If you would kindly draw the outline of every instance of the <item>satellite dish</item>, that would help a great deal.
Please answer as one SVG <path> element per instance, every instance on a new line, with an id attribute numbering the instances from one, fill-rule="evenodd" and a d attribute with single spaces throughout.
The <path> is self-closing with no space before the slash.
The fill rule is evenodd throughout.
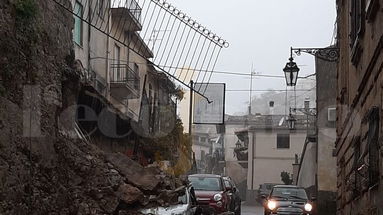
<path id="1" fill-rule="evenodd" d="M 280 120 L 278 125 L 281 126 L 283 125 L 285 118 L 286 117 L 282 117 L 281 120 Z"/>

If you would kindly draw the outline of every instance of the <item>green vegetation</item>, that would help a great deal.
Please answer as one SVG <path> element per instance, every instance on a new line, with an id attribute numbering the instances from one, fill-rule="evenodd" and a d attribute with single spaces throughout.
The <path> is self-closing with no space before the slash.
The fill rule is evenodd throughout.
<path id="1" fill-rule="evenodd" d="M 38 10 L 37 5 L 35 0 L 17 0 L 17 1 L 15 4 L 16 11 L 17 17 L 21 18 L 25 20 L 30 20 L 36 17 Z"/>
<path id="2" fill-rule="evenodd" d="M 144 141 L 146 144 L 145 149 L 152 152 L 155 161 L 160 162 L 165 160 L 164 158 L 168 158 L 166 160 L 170 160 L 173 165 L 169 172 L 169 173 L 177 176 L 182 175 L 189 171 L 191 169 L 192 163 L 191 155 L 192 151 L 192 147 L 191 140 L 188 134 L 183 133 L 184 128 L 181 120 L 177 119 L 174 127 L 172 131 L 166 136 L 153 139 L 147 137 Z"/>
<path id="3" fill-rule="evenodd" d="M 281 171 L 281 178 L 282 182 L 286 185 L 290 185 L 294 182 L 293 181 L 291 174 L 287 172 L 283 171 L 282 173 Z"/>

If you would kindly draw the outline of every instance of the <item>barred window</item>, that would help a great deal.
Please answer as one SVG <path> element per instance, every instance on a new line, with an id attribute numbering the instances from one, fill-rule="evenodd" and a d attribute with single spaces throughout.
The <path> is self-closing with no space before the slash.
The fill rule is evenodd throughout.
<path id="1" fill-rule="evenodd" d="M 373 107 L 370 112 L 368 117 L 369 121 L 368 140 L 368 144 L 369 154 L 368 158 L 369 162 L 368 167 L 369 165 L 369 185 L 372 186 L 379 182 L 379 141 L 378 143 L 379 135 L 379 108 L 377 107 Z"/>
<path id="2" fill-rule="evenodd" d="M 350 23 L 351 21 L 350 26 L 350 36 L 351 42 L 350 46 L 353 47 L 355 46 L 355 42 L 357 42 L 358 36 L 363 33 L 364 22 L 363 18 L 363 14 L 364 10 L 363 11 L 364 0 L 351 0 Z"/>
<path id="3" fill-rule="evenodd" d="M 354 178 L 355 176 L 354 183 L 355 183 L 354 186 L 353 193 L 354 197 L 356 197 L 360 195 L 362 188 L 361 179 L 362 181 L 362 176 L 360 172 L 359 173 L 359 169 L 363 164 L 363 163 L 361 159 L 361 138 L 362 137 L 358 136 L 354 139 L 353 148 L 354 146 L 354 171 L 355 173 Z"/>

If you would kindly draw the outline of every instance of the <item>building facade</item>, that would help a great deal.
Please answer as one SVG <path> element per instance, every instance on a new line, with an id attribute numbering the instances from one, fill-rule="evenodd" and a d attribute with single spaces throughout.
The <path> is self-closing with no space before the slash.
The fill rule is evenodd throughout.
<path id="1" fill-rule="evenodd" d="M 336 131 L 336 85 L 337 87 L 336 78 L 336 62 L 331 62 L 325 61 L 319 58 L 316 58 L 317 104 L 316 108 L 317 112 L 316 124 L 317 128 L 317 148 L 316 152 L 317 170 L 316 178 L 317 184 L 317 192 L 316 196 L 318 205 L 317 204 L 318 214 L 322 215 L 327 215 L 336 214 L 336 194 L 337 190 L 336 185 L 336 157 L 334 151 L 335 151 Z"/>
<path id="2" fill-rule="evenodd" d="M 336 194 L 337 190 L 336 185 L 336 159 L 335 155 L 336 125 L 336 79 L 337 63 L 316 57 L 316 108 L 311 117 L 313 118 L 313 127 L 314 131 L 311 138 L 307 138 L 300 158 L 297 164 L 292 165 L 297 169 L 296 174 L 296 184 L 306 189 L 311 197 L 317 198 L 315 210 L 317 214 L 329 215 L 336 214 Z"/>
<path id="3" fill-rule="evenodd" d="M 276 122 L 271 124 L 267 123 L 263 125 L 250 126 L 248 130 L 249 145 L 248 148 L 248 162 L 247 185 L 247 198 L 249 202 L 258 198 L 257 194 L 261 184 L 265 183 L 282 184 L 284 183 L 281 178 L 281 173 L 286 172 L 292 175 L 293 173 L 293 165 L 295 162 L 296 155 L 300 155 L 304 146 L 307 134 L 305 126 L 298 126 L 293 130 L 289 129 L 286 124 L 278 124 L 284 116 L 273 116 L 271 119 Z M 267 115 L 266 118 L 270 118 Z"/>
<path id="4" fill-rule="evenodd" d="M 366 1 L 358 0 L 337 0 L 338 20 L 338 38 L 337 45 L 340 49 L 340 58 L 338 66 L 337 81 L 337 138 L 336 143 L 337 167 L 337 194 L 337 214 L 383 214 L 383 190 L 382 183 L 383 169 L 381 140 L 382 116 L 382 99 L 383 91 L 382 87 L 383 49 L 383 15 L 382 11 L 383 5 L 383 0 L 370 0 Z"/>
<path id="5" fill-rule="evenodd" d="M 142 30 L 141 15 L 141 9 L 136 0 L 116 1 L 112 5 L 110 0 L 73 0 L 72 4 L 74 15 L 74 21 L 73 38 L 76 62 L 78 65 L 78 69 L 82 76 L 81 89 L 78 101 L 77 122 L 84 134 L 95 144 L 105 151 L 110 152 L 120 152 L 136 158 L 143 164 L 154 161 L 146 158 L 155 156 L 143 147 L 142 141 L 146 138 L 156 139 L 171 133 L 175 127 L 177 118 L 173 98 L 176 93 L 176 85 L 162 72 L 160 72 L 148 61 L 154 57 L 151 50 L 140 36 L 138 32 Z M 110 35 L 119 35 L 118 39 Z M 97 27 L 111 34 L 100 31 Z"/>
<path id="6" fill-rule="evenodd" d="M 249 115 L 245 116 L 227 116 L 226 124 L 225 143 L 226 174 L 243 184 L 239 188 L 244 196 L 243 198 L 249 203 L 255 203 L 260 185 L 264 183 L 269 183 L 282 184 L 281 173 L 286 172 L 293 174 L 293 165 L 296 155 L 301 154 L 305 141 L 306 135 L 305 118 L 302 116 L 297 116 L 298 122 L 295 130 L 288 129 L 284 115 Z"/>

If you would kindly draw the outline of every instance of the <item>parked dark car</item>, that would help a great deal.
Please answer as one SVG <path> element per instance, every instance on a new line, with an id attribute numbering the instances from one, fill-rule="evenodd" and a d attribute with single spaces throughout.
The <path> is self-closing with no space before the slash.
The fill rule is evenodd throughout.
<path id="1" fill-rule="evenodd" d="M 235 215 L 240 215 L 241 213 L 241 202 L 240 193 L 233 180 L 229 177 L 223 177 L 226 189 L 229 190 L 229 196 L 231 197 L 230 210 L 230 211 L 234 212 Z"/>
<path id="2" fill-rule="evenodd" d="M 264 205 L 265 210 L 264 214 L 267 215 L 277 214 L 278 215 L 308 215 L 312 214 L 313 208 L 313 204 L 308 198 L 305 189 L 300 187 L 289 185 L 278 185 L 274 186 L 270 194 L 267 198 Z"/>
<path id="3" fill-rule="evenodd" d="M 218 175 L 206 174 L 196 174 L 188 176 L 188 178 L 192 185 L 194 189 L 198 204 L 201 209 L 201 214 L 219 214 L 223 213 L 230 212 L 230 200 L 229 191 L 225 187 L 223 177 Z"/>

